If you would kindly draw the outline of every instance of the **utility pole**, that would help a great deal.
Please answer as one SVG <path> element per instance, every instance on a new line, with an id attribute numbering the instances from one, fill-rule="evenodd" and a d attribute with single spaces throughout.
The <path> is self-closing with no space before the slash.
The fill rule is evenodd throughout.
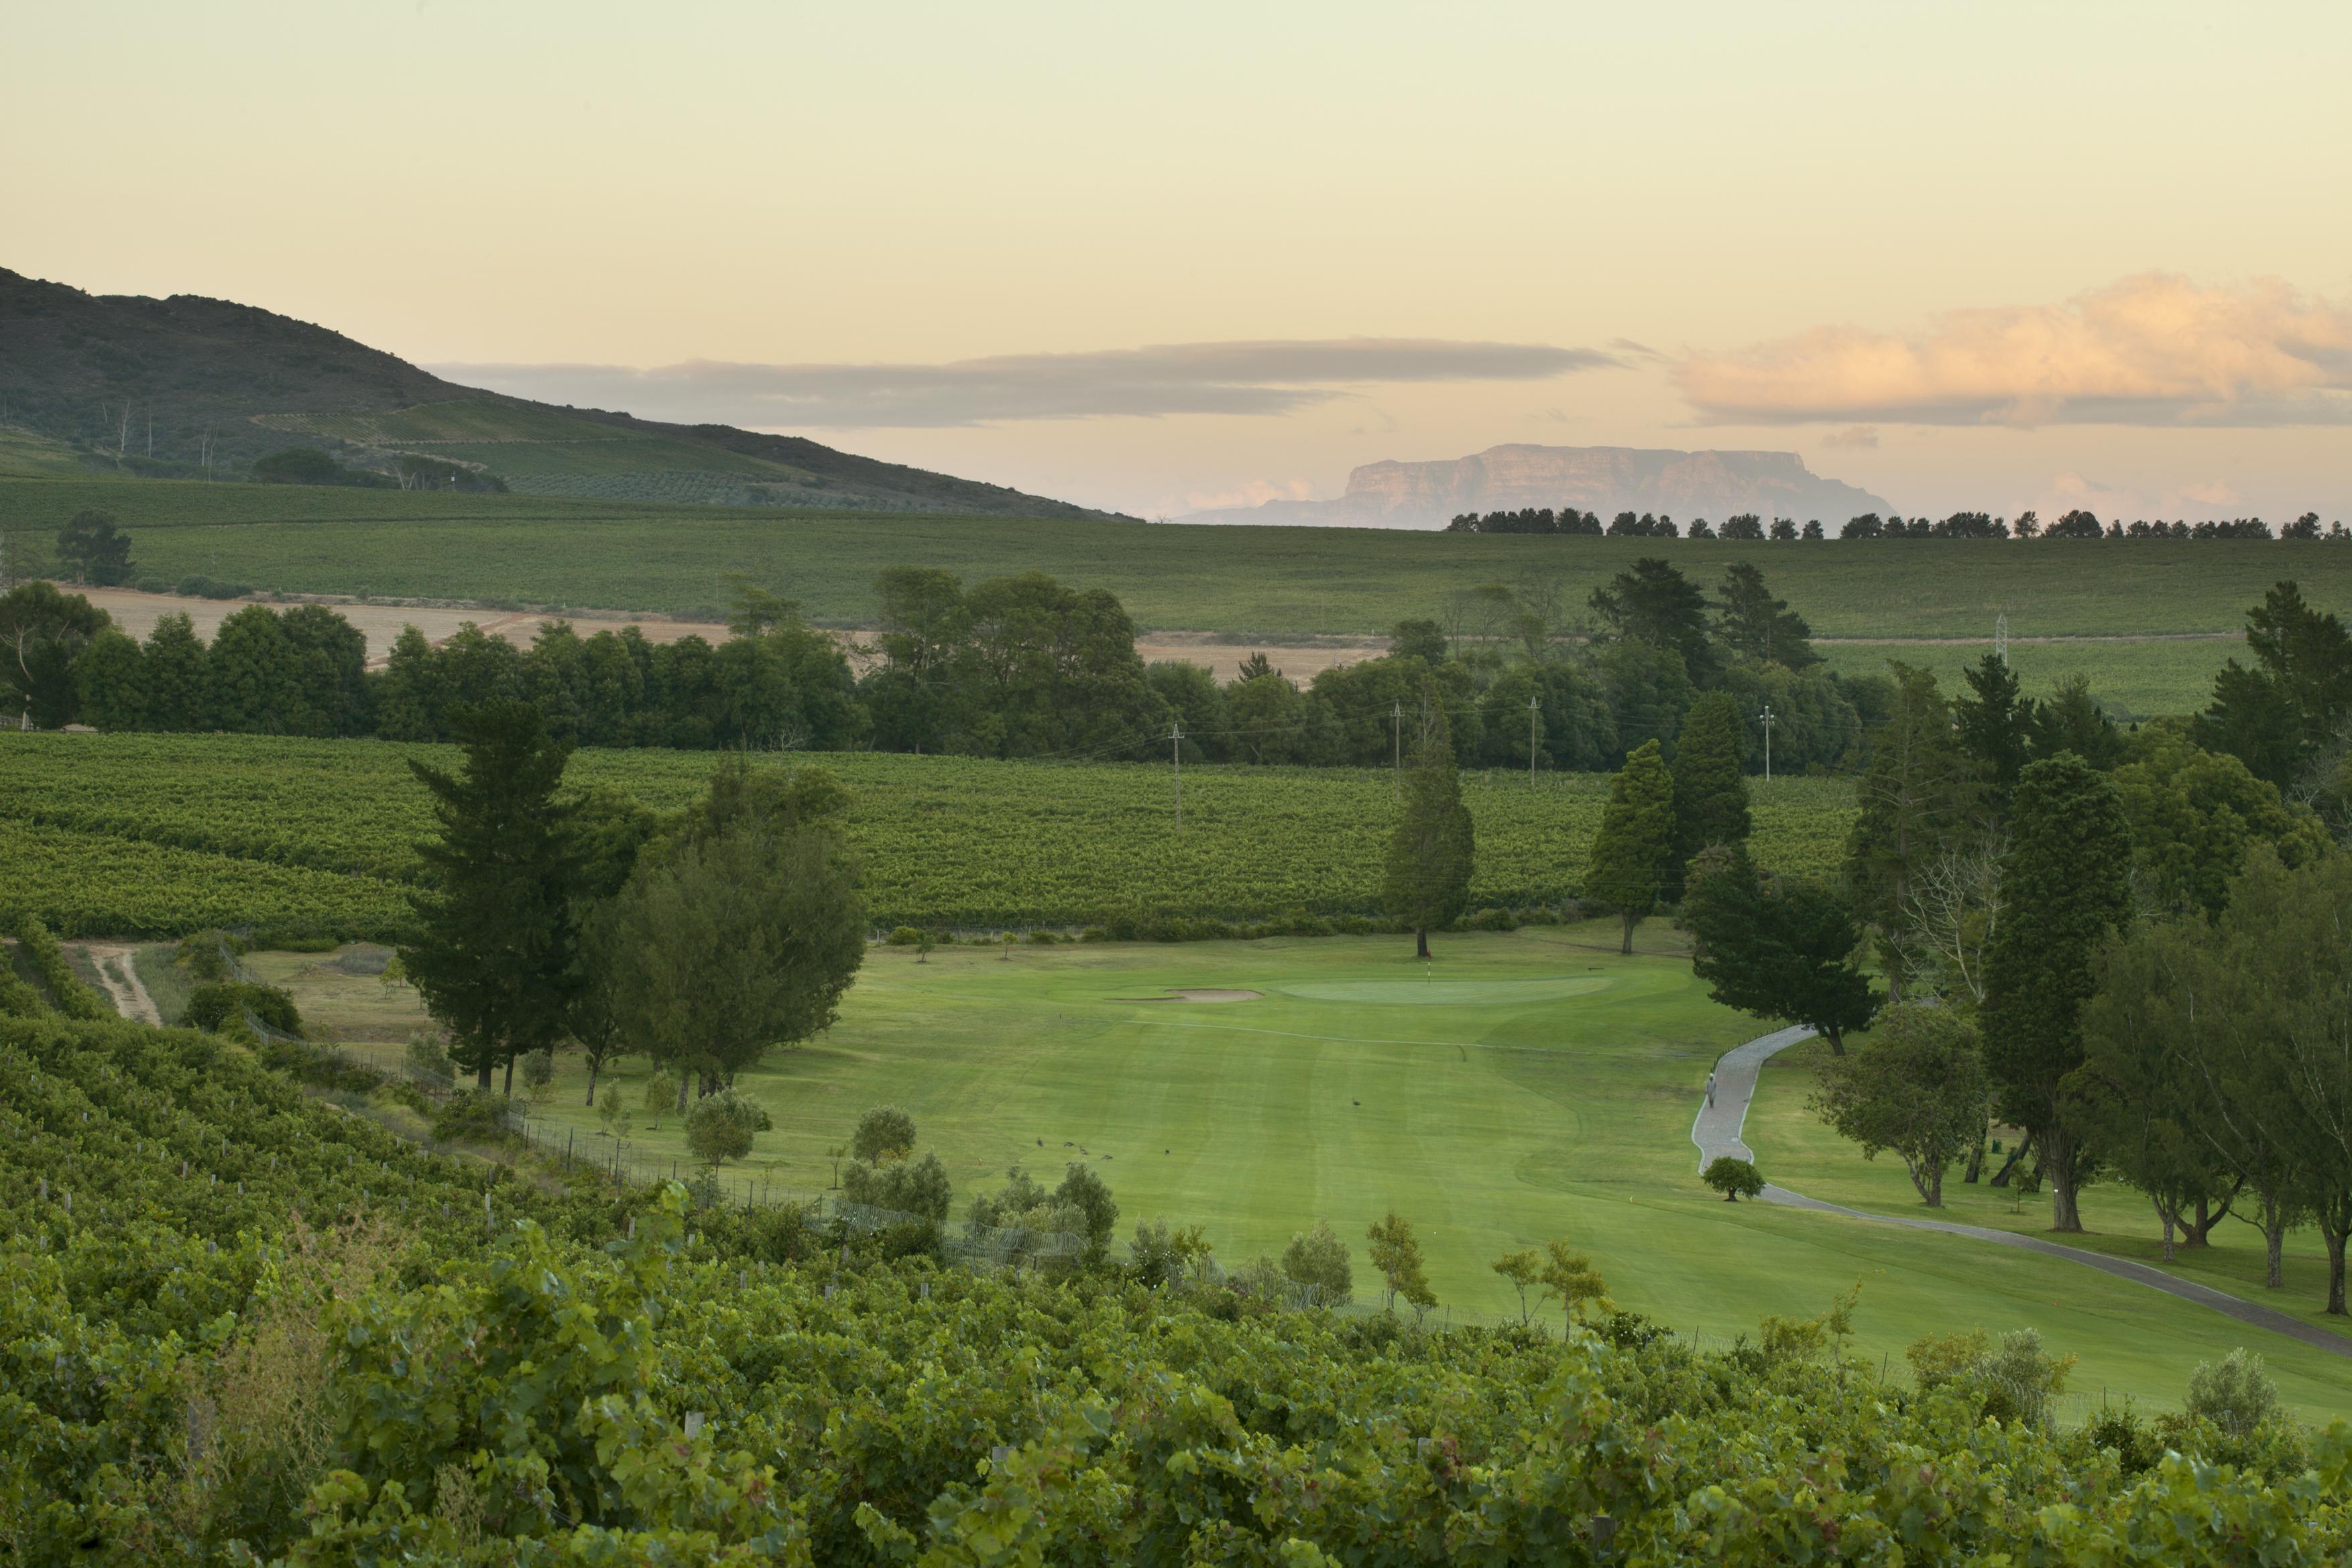
<path id="1" fill-rule="evenodd" d="M 1531 789 L 1535 787 L 1537 758 L 1538 746 L 1539 700 L 1537 695 L 1531 695 L 1528 702 L 1529 720 L 1529 775 Z"/>
<path id="2" fill-rule="evenodd" d="M 1181 716 L 1172 721 L 1171 739 L 1175 787 L 1175 829 L 1181 833 L 1181 747 L 1182 737 Z"/>
<path id="3" fill-rule="evenodd" d="M 1770 743 L 1771 727 L 1775 716 L 1768 702 L 1759 716 L 1764 729 L 1765 747 L 1764 754 L 1765 763 L 1764 780 L 1769 784 L 1771 776 L 1770 768 Z"/>
<path id="4" fill-rule="evenodd" d="M 1395 756 L 1394 766 L 1397 795 L 1402 799 L 1402 708 L 1401 698 L 1392 702 L 1392 712 L 1395 737 Z"/>
<path id="5" fill-rule="evenodd" d="M 2007 663 L 2007 652 L 2008 639 L 2005 612 L 1997 614 L 1994 640 L 1994 653 L 1997 660 L 2006 668 Z"/>

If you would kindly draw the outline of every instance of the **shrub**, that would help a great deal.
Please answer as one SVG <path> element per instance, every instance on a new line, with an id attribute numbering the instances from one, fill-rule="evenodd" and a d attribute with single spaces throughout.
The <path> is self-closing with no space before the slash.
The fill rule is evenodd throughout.
<path id="1" fill-rule="evenodd" d="M 2245 1438 L 2281 1413 L 2276 1384 L 2264 1374 L 2262 1357 L 2241 1348 L 2232 1350 L 2220 1364 L 2200 1363 L 2191 1374 L 2183 1407 L 2187 1416 L 2209 1421 L 2221 1432 L 2231 1438 Z"/>
<path id="2" fill-rule="evenodd" d="M 245 1013 L 249 1011 L 273 1031 L 299 1037 L 303 1033 L 302 1021 L 289 994 L 281 988 L 246 982 L 223 980 L 198 985 L 191 993 L 183 1019 L 184 1026 L 218 1033 L 225 1025 L 242 1024 Z"/>
<path id="3" fill-rule="evenodd" d="M 915 1216 L 935 1225 L 946 1222 L 951 1209 L 953 1186 L 937 1155 L 927 1153 L 920 1160 L 877 1166 L 854 1160 L 842 1174 L 844 1195 L 848 1201 L 876 1208 Z"/>
<path id="4" fill-rule="evenodd" d="M 1028 933 L 1027 941 L 1033 945 L 1055 945 L 1062 941 L 1059 934 L 1052 930 L 1040 928 Z"/>
<path id="5" fill-rule="evenodd" d="M 441 1042 L 433 1037 L 419 1035 L 409 1040 L 404 1053 L 404 1064 L 411 1080 L 440 1091 L 446 1091 L 454 1082 L 456 1067 Z"/>
<path id="6" fill-rule="evenodd" d="M 534 1102 L 542 1102 L 551 1093 L 555 1073 L 554 1055 L 551 1048 L 543 1048 L 525 1055 L 521 1060 L 522 1076 L 526 1092 Z"/>
<path id="7" fill-rule="evenodd" d="M 494 1091 L 470 1089 L 453 1095 L 435 1112 L 432 1129 L 436 1142 L 505 1143 L 514 1137 L 512 1127 L 513 1110 L 509 1102 Z"/>
<path id="8" fill-rule="evenodd" d="M 1736 1202 L 1742 1197 L 1752 1198 L 1760 1194 L 1766 1185 L 1751 1162 L 1730 1155 L 1722 1155 L 1712 1161 L 1702 1174 L 1702 1179 L 1707 1186 L 1724 1195 L 1727 1201 Z"/>
<path id="9" fill-rule="evenodd" d="M 1327 1222 L 1319 1219 L 1311 1230 L 1295 1235 L 1284 1251 L 1279 1269 L 1280 1277 L 1293 1286 L 1293 1294 L 1305 1305 L 1342 1306 L 1352 1300 L 1352 1268 L 1346 1245 Z"/>
<path id="10" fill-rule="evenodd" d="M 922 943 L 925 937 L 925 931 L 915 926 L 901 925 L 892 929 L 884 939 L 886 946 L 896 947 L 914 946 Z"/>

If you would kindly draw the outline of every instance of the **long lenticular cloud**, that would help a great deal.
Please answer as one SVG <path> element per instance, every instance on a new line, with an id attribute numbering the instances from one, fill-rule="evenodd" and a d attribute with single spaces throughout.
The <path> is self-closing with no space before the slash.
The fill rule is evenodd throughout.
<path id="1" fill-rule="evenodd" d="M 1925 424 L 2109 423 L 2145 425 L 2258 426 L 2352 423 L 2352 310 L 2267 278 L 2241 287 L 2205 287 L 2167 273 L 2131 277 L 2060 304 L 1958 310 L 1937 317 L 1926 331 L 1908 336 L 1828 326 L 1727 352 L 1689 354 L 1672 370 L 1682 393 L 1705 420 L 1719 423 L 1878 422 Z"/>
<path id="2" fill-rule="evenodd" d="M 1351 394 L 1349 389 L 1376 383 L 1546 379 L 1589 369 L 1622 368 L 1624 361 L 1601 350 L 1541 345 L 1402 338 L 1177 344 L 1081 353 L 1002 356 L 935 364 L 770 364 L 698 361 L 654 369 L 592 365 L 446 364 L 431 368 L 451 380 L 543 401 L 627 410 L 646 417 L 761 426 L 850 428 L 963 426 L 1007 421 L 1208 413 L 1276 416 Z"/>

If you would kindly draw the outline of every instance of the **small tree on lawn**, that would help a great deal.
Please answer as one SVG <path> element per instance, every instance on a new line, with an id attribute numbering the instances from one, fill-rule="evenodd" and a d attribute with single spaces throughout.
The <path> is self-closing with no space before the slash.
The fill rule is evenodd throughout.
<path id="1" fill-rule="evenodd" d="M 1389 846 L 1384 876 L 1384 902 L 1391 912 L 1411 922 L 1416 934 L 1416 957 L 1429 957 L 1428 931 L 1450 925 L 1465 908 L 1474 860 L 1474 831 L 1470 812 L 1463 803 L 1449 727 L 1442 701 L 1433 685 L 1424 685 L 1421 720 L 1404 781 L 1403 809 Z"/>
<path id="2" fill-rule="evenodd" d="M 729 1159 L 740 1159 L 750 1154 L 756 1134 L 770 1130 L 773 1124 L 767 1112 L 756 1103 L 730 1089 L 700 1098 L 686 1117 L 686 1141 L 691 1154 L 714 1170 Z"/>
<path id="3" fill-rule="evenodd" d="M 916 1126 L 910 1115 L 895 1106 L 877 1106 L 869 1109 L 860 1116 L 849 1144 L 852 1156 L 873 1166 L 910 1156 L 916 1141 Z"/>
<path id="4" fill-rule="evenodd" d="M 1509 1251 L 1491 1264 L 1492 1270 L 1511 1283 L 1517 1291 L 1521 1308 L 1523 1326 L 1530 1320 L 1529 1291 L 1539 1288 L 1543 1278 L 1544 1255 L 1536 1249 L 1527 1248 Z"/>
<path id="5" fill-rule="evenodd" d="M 662 1114 L 671 1109 L 678 1095 L 678 1079 L 668 1071 L 657 1071 L 649 1077 L 643 1092 L 642 1104 L 644 1109 L 654 1116 L 654 1130 L 658 1130 Z"/>
<path id="6" fill-rule="evenodd" d="M 1898 1154 L 1925 1205 L 1940 1207 L 1943 1173 L 1985 1137 L 1992 1092 L 1972 1026 L 1948 1009 L 1911 1004 L 1891 1008 L 1879 1016 L 1874 1040 L 1866 1051 L 1825 1063 L 1810 1107 L 1841 1134 L 1861 1145 L 1865 1160 L 1886 1149 Z"/>
<path id="7" fill-rule="evenodd" d="M 1613 1311 L 1603 1279 L 1588 1254 L 1574 1250 L 1566 1239 L 1556 1239 L 1546 1245 L 1538 1277 L 1543 1288 L 1539 1301 L 1560 1301 L 1564 1313 L 1564 1331 L 1583 1319 L 1588 1310 Z"/>
<path id="8" fill-rule="evenodd" d="M 1655 739 L 1636 747 L 1613 779 L 1600 827 L 1590 850 L 1581 896 L 1615 909 L 1622 922 L 1622 954 L 1632 955 L 1634 927 L 1654 909 L 1674 865 L 1675 825 L 1672 780 Z"/>
<path id="9" fill-rule="evenodd" d="M 1416 1312 L 1417 1318 L 1437 1303 L 1426 1279 L 1423 1252 L 1409 1221 L 1391 1208 L 1380 1219 L 1368 1226 L 1369 1256 L 1383 1281 L 1384 1310 L 1392 1311 L 1394 1301 L 1402 1295 Z"/>
<path id="10" fill-rule="evenodd" d="M 1725 1196 L 1726 1201 L 1735 1202 L 1743 1197 L 1754 1198 L 1762 1192 L 1766 1184 L 1751 1162 L 1730 1155 L 1723 1155 L 1712 1160 L 1701 1176 L 1706 1185 Z"/>

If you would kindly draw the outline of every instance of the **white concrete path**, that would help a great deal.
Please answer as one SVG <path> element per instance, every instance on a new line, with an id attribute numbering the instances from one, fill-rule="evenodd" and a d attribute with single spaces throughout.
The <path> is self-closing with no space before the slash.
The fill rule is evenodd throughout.
<path id="1" fill-rule="evenodd" d="M 1768 1183 L 1762 1199 L 1788 1207 L 1871 1222 L 1933 1231 L 2026 1249 L 2093 1268 L 2213 1310 L 2242 1322 L 2272 1331 L 2323 1352 L 2352 1358 L 2352 1338 L 2312 1325 L 2278 1310 L 2239 1298 L 2147 1265 L 2006 1230 L 1920 1218 L 1880 1215 L 1833 1205 Z M 1744 1122 L 1763 1064 L 1772 1056 L 1813 1036 L 1812 1030 L 1798 1025 L 1750 1040 L 1724 1054 L 1717 1062 L 1712 1103 L 1703 1094 L 1691 1135 L 1699 1152 L 1700 1170 L 1724 1154 L 1752 1161 L 1755 1155 L 1743 1140 Z"/>

